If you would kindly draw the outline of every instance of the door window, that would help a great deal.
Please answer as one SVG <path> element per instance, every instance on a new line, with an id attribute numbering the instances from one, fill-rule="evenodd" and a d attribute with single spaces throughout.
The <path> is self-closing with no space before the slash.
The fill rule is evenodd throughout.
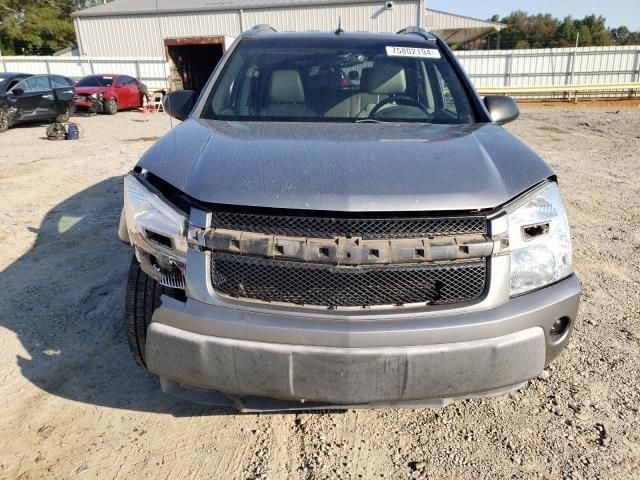
<path id="1" fill-rule="evenodd" d="M 118 81 L 117 84 L 118 87 L 124 86 L 131 85 L 135 83 L 135 79 L 131 77 L 127 76 L 121 76 Z"/>
<path id="2" fill-rule="evenodd" d="M 46 76 L 36 76 L 28 78 L 14 87 L 16 88 L 20 88 L 26 93 L 41 92 L 50 90 L 49 84 L 48 80 Z"/>

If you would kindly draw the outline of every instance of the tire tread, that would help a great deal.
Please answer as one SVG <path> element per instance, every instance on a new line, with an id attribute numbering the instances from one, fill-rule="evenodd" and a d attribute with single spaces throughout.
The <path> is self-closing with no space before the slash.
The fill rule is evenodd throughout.
<path id="1" fill-rule="evenodd" d="M 145 350 L 147 329 L 151 321 L 153 313 L 161 304 L 160 298 L 164 288 L 155 280 L 142 271 L 137 260 L 134 255 L 131 264 L 127 281 L 125 300 L 125 320 L 127 337 L 130 349 L 137 364 L 146 369 Z"/>

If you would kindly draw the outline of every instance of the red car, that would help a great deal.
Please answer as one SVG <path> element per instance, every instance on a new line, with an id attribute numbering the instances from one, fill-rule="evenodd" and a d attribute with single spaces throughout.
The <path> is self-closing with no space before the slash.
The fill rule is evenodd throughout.
<path id="1" fill-rule="evenodd" d="M 146 86 L 131 76 L 115 74 L 111 75 L 93 75 L 85 77 L 78 81 L 75 86 L 76 93 L 75 98 L 75 105 L 79 108 L 87 108 L 93 111 L 100 113 L 104 112 L 113 115 L 119 110 L 138 108 L 143 107 L 143 99 L 147 94 Z"/>

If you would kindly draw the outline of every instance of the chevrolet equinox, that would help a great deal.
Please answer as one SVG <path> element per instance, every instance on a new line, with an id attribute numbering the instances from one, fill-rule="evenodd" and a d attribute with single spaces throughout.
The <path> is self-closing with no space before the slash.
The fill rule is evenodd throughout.
<path id="1" fill-rule="evenodd" d="M 163 391 L 198 402 L 231 406 L 243 411 L 445 405 L 450 399 L 494 395 L 514 390 L 541 373 L 567 344 L 577 313 L 582 288 L 573 272 L 569 224 L 554 172 L 540 157 L 501 126 L 518 117 L 518 107 L 510 97 L 488 96 L 481 99 L 444 41 L 424 30 L 411 27 L 396 34 L 348 33 L 279 33 L 266 26 L 258 26 L 240 36 L 222 58 L 202 92 L 174 91 L 165 101 L 166 112 L 183 121 L 148 150 L 124 180 L 124 207 L 118 234 L 135 249 L 126 292 L 126 322 L 130 346 L 137 362 L 159 377 Z"/>

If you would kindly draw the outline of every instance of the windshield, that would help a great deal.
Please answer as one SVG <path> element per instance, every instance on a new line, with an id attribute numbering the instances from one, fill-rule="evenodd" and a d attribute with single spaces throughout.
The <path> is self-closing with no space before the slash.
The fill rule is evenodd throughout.
<path id="1" fill-rule="evenodd" d="M 435 46 L 422 42 L 394 39 L 383 41 L 360 38 L 356 41 L 334 40 L 325 38 L 302 44 L 299 37 L 295 39 L 251 39 L 243 40 L 224 69 L 209 97 L 202 116 L 211 119 L 276 121 L 325 121 L 350 122 L 395 121 L 441 123 L 470 123 L 474 122 L 473 111 L 466 93 L 448 61 Z"/>
<path id="2" fill-rule="evenodd" d="M 79 80 L 76 86 L 81 87 L 110 87 L 113 83 L 114 78 L 111 76 L 90 76 Z"/>

